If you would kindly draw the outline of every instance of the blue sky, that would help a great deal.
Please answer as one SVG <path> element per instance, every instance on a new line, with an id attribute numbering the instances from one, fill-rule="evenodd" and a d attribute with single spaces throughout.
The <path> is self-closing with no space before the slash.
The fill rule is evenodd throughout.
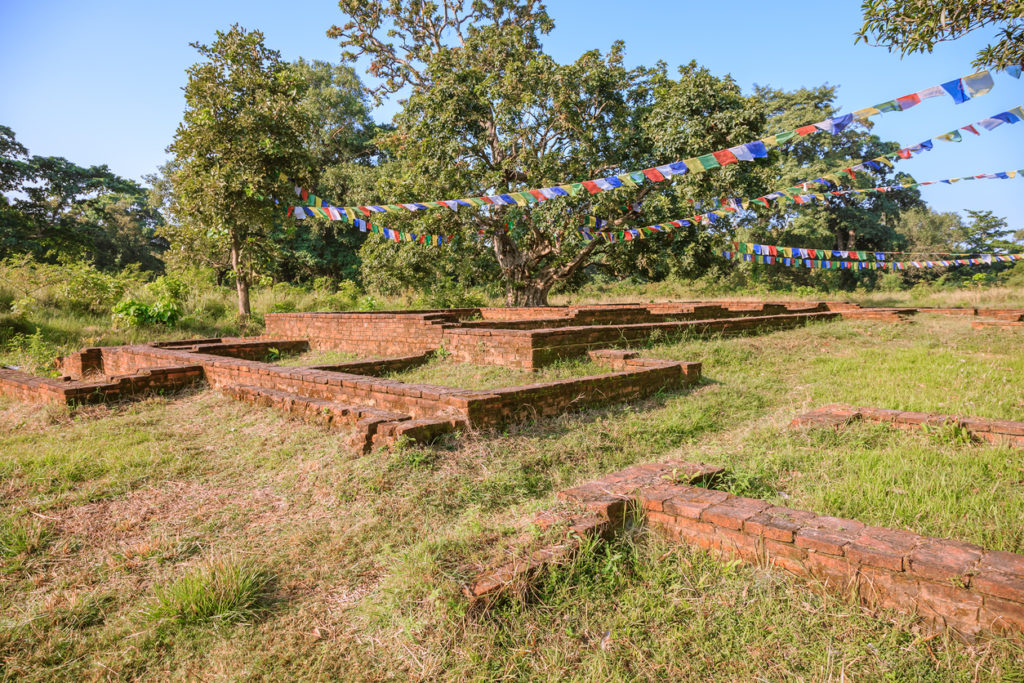
<path id="1" fill-rule="evenodd" d="M 0 13 L 0 78 L 4 85 L 0 106 L 0 123 L 11 127 L 33 154 L 63 156 L 82 165 L 106 163 L 117 173 L 138 179 L 166 160 L 165 150 L 182 115 L 185 69 L 198 57 L 189 42 L 211 42 L 215 31 L 236 23 L 265 32 L 268 45 L 287 58 L 338 60 L 338 44 L 324 36 L 328 26 L 344 20 L 334 1 L 263 2 L 258 0 L 183 0 L 148 3 L 108 0 L 89 2 L 6 0 Z M 695 60 L 721 75 L 730 74 L 748 91 L 754 83 L 787 89 L 829 83 L 839 86 L 839 102 L 844 112 L 872 105 L 972 72 L 970 61 L 991 36 L 981 33 L 938 47 L 933 54 L 901 58 L 882 49 L 854 43 L 853 33 L 862 24 L 858 0 L 812 4 L 783 2 L 613 2 L 609 0 L 551 0 L 547 6 L 557 25 L 544 44 L 557 59 L 568 62 L 587 49 L 605 49 L 615 40 L 624 40 L 630 64 L 652 64 L 659 59 L 673 65 Z M 992 92 L 957 106 L 948 97 L 929 100 L 906 112 L 876 116 L 879 135 L 908 145 L 1024 103 L 1024 81 L 996 73 Z M 1024 167 L 1024 124 L 1006 125 L 958 144 L 937 143 L 934 150 L 899 165 L 920 181 Z M 991 180 L 921 189 L 926 200 L 937 210 L 988 209 L 1008 218 L 1013 229 L 1024 229 L 1024 179 L 1004 181 Z M 381 107 L 376 118 L 385 120 L 394 112 L 394 104 Z"/>

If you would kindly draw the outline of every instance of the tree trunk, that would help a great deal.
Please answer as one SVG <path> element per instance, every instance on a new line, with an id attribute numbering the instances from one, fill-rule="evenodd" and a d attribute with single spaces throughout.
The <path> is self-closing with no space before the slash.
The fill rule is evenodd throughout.
<path id="1" fill-rule="evenodd" d="M 240 318 L 247 319 L 250 315 L 250 309 L 249 286 L 248 276 L 241 262 L 241 250 L 237 238 L 232 236 L 231 255 L 232 268 L 235 274 L 238 308 L 238 314 Z"/>
<path id="2" fill-rule="evenodd" d="M 506 293 L 506 305 L 510 307 L 541 307 L 548 306 L 547 296 L 555 281 L 547 281 L 532 279 L 517 286 L 508 286 Z"/>
<path id="3" fill-rule="evenodd" d="M 528 252 L 522 251 L 509 235 L 500 230 L 495 232 L 493 239 L 494 251 L 505 281 L 506 291 L 506 305 L 510 307 L 537 307 L 549 305 L 547 299 L 549 291 L 556 283 L 567 280 L 580 268 L 586 265 L 600 243 L 596 240 L 592 241 L 565 264 L 542 267 L 538 266 L 545 258 L 558 253 L 548 245 L 541 245 Z"/>

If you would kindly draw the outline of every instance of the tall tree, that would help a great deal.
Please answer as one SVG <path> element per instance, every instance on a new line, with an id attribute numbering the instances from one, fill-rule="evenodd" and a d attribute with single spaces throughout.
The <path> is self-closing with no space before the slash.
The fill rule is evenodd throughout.
<path id="1" fill-rule="evenodd" d="M 932 252 L 936 253 L 957 251 L 960 247 L 957 243 L 963 233 L 963 221 L 959 214 L 952 212 L 937 212 L 925 207 L 909 209 L 901 215 L 896 231 L 906 239 L 909 251 L 925 253 Z"/>
<path id="2" fill-rule="evenodd" d="M 349 60 L 368 55 L 377 98 L 409 93 L 393 129 L 380 135 L 377 141 L 395 162 L 382 168 L 375 199 L 359 203 L 392 203 L 438 198 L 473 197 L 573 182 L 641 169 L 749 141 L 764 123 L 760 111 L 727 79 L 718 79 L 694 64 L 681 70 L 679 81 L 669 78 L 665 66 L 631 69 L 623 65 L 623 46 L 616 42 L 607 53 L 588 51 L 570 64 L 559 64 L 541 48 L 540 37 L 554 26 L 542 5 L 534 0 L 446 0 L 442 6 L 410 0 L 342 0 L 339 5 L 350 21 L 329 31 L 330 36 L 339 38 Z M 387 215 L 399 227 L 414 224 L 417 232 L 461 235 L 464 239 L 483 237 L 500 267 L 508 305 L 543 305 L 552 286 L 567 281 L 604 251 L 604 241 L 582 242 L 576 230 L 592 215 L 622 225 L 676 216 L 685 211 L 687 195 L 711 187 L 707 179 L 684 177 L 674 182 L 644 185 L 595 195 L 585 194 L 537 204 L 462 210 L 458 213 L 422 212 L 414 216 Z M 748 164 L 735 164 L 716 172 L 715 187 L 718 194 L 750 179 Z"/>
<path id="3" fill-rule="evenodd" d="M 998 41 L 983 48 L 974 61 L 974 66 L 1001 69 L 1024 65 L 1024 0 L 862 0 L 862 10 L 865 22 L 857 36 L 857 41 L 864 40 L 902 54 L 931 52 L 938 43 L 955 40 L 978 29 L 994 26 L 998 28 Z"/>
<path id="4" fill-rule="evenodd" d="M 993 212 L 988 210 L 967 210 L 969 220 L 962 225 L 958 241 L 967 252 L 978 253 L 989 253 L 1016 250 L 1021 246 L 1013 230 L 1009 229 L 1005 218 L 995 216 Z M 1011 235 L 1015 235 L 1013 239 L 1009 239 Z"/>
<path id="5" fill-rule="evenodd" d="M 168 151 L 174 154 L 175 167 L 171 177 L 175 198 L 172 206 L 176 216 L 170 238 L 195 242 L 197 237 L 212 240 L 227 249 L 236 281 L 239 315 L 244 318 L 250 314 L 249 290 L 253 275 L 275 263 L 278 247 L 271 235 L 283 212 L 275 197 L 285 204 L 292 196 L 293 182 L 308 183 L 311 157 L 302 140 L 310 124 L 301 107 L 302 81 L 281 61 L 279 53 L 266 47 L 261 31 L 248 31 L 236 24 L 228 32 L 219 32 L 212 45 L 192 44 L 204 59 L 189 68 L 185 89 L 186 111 Z"/>

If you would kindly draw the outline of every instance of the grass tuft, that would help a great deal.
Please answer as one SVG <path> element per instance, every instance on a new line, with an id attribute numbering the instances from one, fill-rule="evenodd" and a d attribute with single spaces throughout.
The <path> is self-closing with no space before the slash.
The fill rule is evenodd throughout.
<path id="1" fill-rule="evenodd" d="M 181 626 L 201 626 L 225 624 L 250 623 L 259 619 L 268 609 L 273 578 L 267 570 L 249 561 L 231 557 L 221 560 L 215 560 L 191 571 L 169 585 L 155 588 L 155 603 L 148 613 L 151 619 L 160 623 Z"/>
<path id="2" fill-rule="evenodd" d="M 47 546 L 52 535 L 52 529 L 47 525 L 36 520 L 0 519 L 0 558 L 9 558 L 32 555 L 42 550 Z"/>

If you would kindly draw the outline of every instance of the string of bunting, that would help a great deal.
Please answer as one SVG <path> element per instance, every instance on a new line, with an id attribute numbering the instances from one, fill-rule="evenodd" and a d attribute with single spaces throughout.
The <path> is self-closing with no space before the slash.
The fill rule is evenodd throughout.
<path id="1" fill-rule="evenodd" d="M 415 211 L 436 207 L 456 210 L 460 207 L 478 207 L 511 205 L 524 206 L 564 196 L 575 196 L 584 191 L 594 194 L 623 187 L 637 187 L 647 182 L 661 182 L 677 175 L 702 172 L 733 163 L 767 157 L 768 149 L 795 138 L 820 132 L 839 133 L 855 121 L 867 121 L 870 117 L 887 112 L 905 111 L 926 99 L 948 95 L 958 104 L 987 93 L 995 86 L 990 71 L 981 71 L 870 107 L 739 145 L 707 154 L 654 167 L 585 181 L 486 196 L 396 204 L 335 207 L 349 221 L 381 213 Z M 325 208 L 332 205 L 303 188 L 295 188 L 307 208 Z M 1020 78 L 1020 68 L 1011 68 L 1006 71 L 1014 78 Z M 289 207 L 289 213 L 299 217 L 298 207 Z M 950 139 L 960 135 L 959 130 L 945 134 Z M 1014 115 L 1024 119 L 1024 111 Z"/>
<path id="2" fill-rule="evenodd" d="M 698 223 L 704 221 L 714 224 L 720 216 L 743 209 L 748 209 L 751 204 L 758 202 L 769 208 L 771 201 L 779 200 L 802 204 L 815 198 L 823 199 L 823 195 L 807 194 L 807 186 L 811 184 L 823 184 L 829 187 L 840 184 L 842 178 L 836 173 L 831 173 L 786 189 L 769 193 L 751 200 L 742 198 L 717 198 L 710 201 L 715 210 L 691 216 L 688 220 Z M 855 180 L 857 171 L 878 170 L 884 165 L 891 168 L 893 163 L 933 149 L 933 141 L 937 139 L 956 142 L 962 141 L 962 136 L 948 133 L 841 170 Z M 978 126 L 990 132 L 1004 123 L 1014 124 L 1024 119 L 1024 107 L 1020 106 L 999 113 L 975 123 L 966 125 L 962 129 L 971 130 L 978 136 Z M 584 239 L 590 240 L 591 228 L 601 229 L 607 227 L 607 221 L 590 217 L 579 231 Z M 900 189 L 900 185 L 891 187 L 840 191 L 840 193 L 867 193 L 892 189 Z M 952 183 L 964 179 L 946 179 L 930 183 Z M 685 219 L 681 225 L 686 226 L 690 224 Z M 700 203 L 694 203 L 697 208 L 701 208 Z"/>
<path id="3" fill-rule="evenodd" d="M 974 258 L 915 261 L 859 260 L 834 260 L 830 258 L 821 259 L 820 256 L 831 254 L 832 250 L 801 250 L 779 247 L 771 247 L 777 251 L 788 250 L 793 254 L 797 251 L 809 253 L 807 257 L 764 254 L 741 253 L 734 251 L 722 251 L 723 258 L 769 265 L 777 265 L 815 269 L 864 270 L 904 270 L 908 268 L 927 268 L 987 265 L 998 262 L 1013 262 L 1024 260 L 1024 254 L 1009 254 L 1005 255 L 985 254 Z M 809 256 L 813 251 L 819 258 Z"/>
<path id="4" fill-rule="evenodd" d="M 887 261 L 887 256 L 902 255 L 923 257 L 924 256 L 952 256 L 981 258 L 987 255 L 977 255 L 977 252 L 915 252 L 893 251 L 853 250 L 839 250 L 789 247 L 732 241 L 732 251 L 738 255 L 751 254 L 755 255 L 791 258 L 818 259 L 842 259 L 862 261 Z"/>
<path id="5" fill-rule="evenodd" d="M 807 193 L 808 184 L 822 184 L 831 187 L 842 182 L 839 175 L 832 173 L 784 190 L 772 192 L 754 199 L 736 198 L 716 198 L 709 201 L 716 208 L 711 211 L 664 223 L 609 232 L 606 220 L 589 217 L 578 231 L 584 240 L 591 241 L 597 236 L 609 242 L 643 239 L 640 234 L 669 231 L 674 227 L 686 227 L 694 223 L 717 224 L 718 218 L 741 209 L 745 210 L 759 202 L 768 207 L 775 201 L 789 201 L 799 205 L 818 199 L 823 201 L 827 194 Z M 317 197 L 306 194 L 318 206 L 290 206 L 287 213 L 297 219 L 317 217 L 350 222 L 362 231 L 380 233 L 390 240 L 440 245 L 452 240 L 452 235 L 429 235 L 383 228 L 361 218 L 348 219 L 351 211 L 332 205 Z M 960 142 L 962 138 L 948 133 L 841 170 L 854 179 L 856 171 L 879 170 L 882 164 L 893 168 L 893 163 L 933 149 L 933 139 L 939 139 Z M 954 178 L 903 185 L 892 185 L 860 190 L 854 189 L 828 192 L 834 196 L 845 194 L 881 192 L 939 183 L 951 184 L 963 180 L 986 178 L 1013 178 L 1019 171 L 1007 171 L 962 178 Z M 1020 106 L 962 127 L 979 135 L 977 127 L 990 131 L 1005 123 L 1013 124 L 1024 120 L 1024 107 Z M 295 187 L 297 195 L 302 196 L 303 188 Z"/>
<path id="6" fill-rule="evenodd" d="M 758 206 L 754 200 L 735 198 L 723 198 L 714 202 L 724 208 L 702 214 L 698 214 L 685 219 L 678 219 L 636 228 L 617 230 L 609 230 L 607 220 L 589 218 L 587 224 L 578 230 L 583 240 L 590 241 L 597 238 L 612 242 L 642 239 L 641 233 L 669 232 L 674 228 L 687 227 L 695 223 L 703 223 L 716 224 L 719 217 L 741 209 L 746 210 Z M 1016 177 L 1024 178 L 1024 169 L 1020 169 L 938 180 L 880 186 L 872 188 L 831 191 L 825 193 L 793 194 L 801 188 L 790 188 L 788 192 L 773 193 L 765 196 L 773 201 L 791 201 L 797 205 L 809 204 L 815 200 L 827 201 L 828 197 L 858 194 L 884 193 L 899 190 L 939 184 L 952 184 L 958 182 L 985 179 L 1012 179 Z"/>
<path id="7" fill-rule="evenodd" d="M 362 232 L 382 235 L 387 240 L 397 242 L 408 242 L 439 246 L 453 241 L 453 235 L 436 235 L 417 233 L 409 231 L 401 231 L 383 227 L 362 219 L 357 218 L 350 222 Z M 326 206 L 324 207 L 298 207 L 309 211 L 308 216 L 328 218 L 332 220 L 346 220 L 338 217 L 338 208 Z M 305 216 L 296 215 L 297 219 Z"/>

